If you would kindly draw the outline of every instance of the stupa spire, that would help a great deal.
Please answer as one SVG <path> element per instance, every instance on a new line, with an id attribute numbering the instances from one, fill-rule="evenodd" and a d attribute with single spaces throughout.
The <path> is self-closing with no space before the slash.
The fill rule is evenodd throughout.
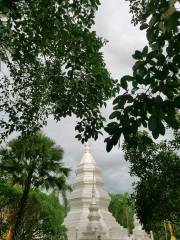
<path id="1" fill-rule="evenodd" d="M 91 222 L 96 221 L 96 225 L 99 219 L 100 219 L 99 212 L 98 213 L 99 209 L 96 202 L 96 198 L 95 185 L 94 170 L 93 172 L 93 178 L 92 193 L 92 197 L 91 202 L 89 208 L 89 215 L 88 217 Z"/>
<path id="2" fill-rule="evenodd" d="M 96 198 L 96 197 L 95 194 L 96 196 L 95 187 L 95 181 L 94 170 L 93 173 L 93 180 L 92 193 L 92 200 Z"/>
<path id="3" fill-rule="evenodd" d="M 98 239 L 102 236 L 100 235 L 104 235 L 105 233 L 103 230 L 103 228 L 100 219 L 101 218 L 99 212 L 99 208 L 96 202 L 96 198 L 95 183 L 94 170 L 93 172 L 93 177 L 92 194 L 92 199 L 89 208 L 89 216 L 88 214 L 89 223 L 87 225 L 87 229 L 84 233 L 84 235 L 94 235 L 93 239 L 97 239 L 97 237 L 99 237 Z"/>
<path id="4" fill-rule="evenodd" d="M 89 208 L 90 214 L 89 216 L 93 215 L 90 213 L 95 212 L 96 212 L 97 219 L 101 218 L 100 217 L 98 211 L 99 209 L 96 202 L 96 198 L 95 183 L 95 179 L 94 170 L 93 173 L 93 178 L 92 193 L 92 197 L 91 202 Z"/>
<path id="5" fill-rule="evenodd" d="M 90 149 L 91 151 L 90 146 L 89 142 L 86 142 L 84 145 L 84 152 L 86 153 L 90 153 L 91 152 Z"/>
<path id="6" fill-rule="evenodd" d="M 85 164 L 89 163 L 95 165 L 96 165 L 96 163 L 91 153 L 91 150 L 89 142 L 88 142 L 84 144 L 84 154 L 81 160 L 80 164 Z"/>

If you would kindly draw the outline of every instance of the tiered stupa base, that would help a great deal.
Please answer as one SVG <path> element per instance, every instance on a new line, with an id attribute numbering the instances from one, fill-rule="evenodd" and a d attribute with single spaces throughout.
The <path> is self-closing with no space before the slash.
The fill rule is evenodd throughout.
<path id="1" fill-rule="evenodd" d="M 110 199 L 108 193 L 103 190 L 103 182 L 101 177 L 100 170 L 97 166 L 95 161 L 90 152 L 89 144 L 86 144 L 85 148 L 85 152 L 83 157 L 80 163 L 77 168 L 76 173 L 76 178 L 75 182 L 73 186 L 73 191 L 70 196 L 69 200 L 70 206 L 70 211 L 65 219 L 64 223 L 68 230 L 68 240 L 98 240 L 98 237 L 97 233 L 88 230 L 88 225 L 97 225 L 97 228 L 100 239 L 99 240 L 129 240 L 127 229 L 124 228 L 117 223 L 115 219 L 112 215 L 108 210 Z M 92 189 L 96 193 L 93 195 Z M 92 209 L 91 210 L 92 204 L 95 204 Z M 88 216 L 97 216 L 94 218 Z M 99 226 L 101 226 L 101 230 L 99 230 Z"/>

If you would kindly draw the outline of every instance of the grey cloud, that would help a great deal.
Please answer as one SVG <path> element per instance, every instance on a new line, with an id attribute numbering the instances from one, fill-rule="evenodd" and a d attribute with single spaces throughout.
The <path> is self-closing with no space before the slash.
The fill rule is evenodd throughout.
<path id="1" fill-rule="evenodd" d="M 95 27 L 98 35 L 105 38 L 109 41 L 103 50 L 106 63 L 108 68 L 114 77 L 118 78 L 118 77 L 128 73 L 131 71 L 131 67 L 133 64 L 133 60 L 131 56 L 135 49 L 141 49 L 146 43 L 145 32 L 139 31 L 138 27 L 135 28 L 131 23 L 131 16 L 129 13 L 129 9 L 128 2 L 124 1 L 114 0 L 108 1 L 110 0 L 103 0 L 99 10 L 96 15 L 96 25 Z"/>
<path id="2" fill-rule="evenodd" d="M 129 170 L 127 162 L 124 161 L 122 151 L 116 147 L 109 153 L 106 152 L 106 146 L 104 142 L 104 136 L 100 136 L 97 142 L 90 140 L 92 154 L 101 170 L 101 172 L 104 182 L 104 187 L 107 191 L 112 192 L 117 192 L 132 191 L 132 180 L 128 172 Z M 74 138 L 75 134 L 74 125 L 75 127 L 76 119 L 74 118 L 66 118 L 56 125 L 54 120 L 49 119 L 48 126 L 44 129 L 48 136 L 54 139 L 58 145 L 62 146 L 64 150 L 64 161 L 65 165 L 70 167 L 72 170 L 70 178 L 70 182 L 73 182 L 75 177 L 75 169 L 77 165 L 80 161 L 83 155 L 84 148 L 81 143 Z"/>

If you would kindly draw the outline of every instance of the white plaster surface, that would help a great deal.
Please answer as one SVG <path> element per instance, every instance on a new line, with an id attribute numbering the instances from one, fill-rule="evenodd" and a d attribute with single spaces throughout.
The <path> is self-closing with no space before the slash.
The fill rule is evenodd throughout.
<path id="1" fill-rule="evenodd" d="M 105 240 L 129 240 L 127 229 L 124 228 L 118 224 L 112 214 L 108 211 L 108 207 L 110 198 L 107 192 L 103 190 L 103 182 L 100 171 L 92 155 L 91 156 L 90 148 L 88 144 L 86 144 L 84 154 L 76 170 L 76 177 L 75 181 L 73 185 L 73 190 L 69 198 L 70 210 L 64 222 L 68 230 L 68 240 L 94 240 L 98 239 Z M 90 210 L 90 206 L 92 203 L 92 190 L 94 187 L 95 195 L 94 209 Z M 89 216 L 90 212 L 94 216 L 98 214 L 99 218 L 90 222 Z M 94 231 L 90 225 L 93 225 L 95 230 Z M 99 221 L 99 223 L 96 222 Z"/>

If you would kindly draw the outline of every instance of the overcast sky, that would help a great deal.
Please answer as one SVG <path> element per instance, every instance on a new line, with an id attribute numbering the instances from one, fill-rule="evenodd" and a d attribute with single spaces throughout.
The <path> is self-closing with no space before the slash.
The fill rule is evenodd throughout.
<path id="1" fill-rule="evenodd" d="M 108 69 L 114 78 L 120 79 L 122 75 L 131 73 L 133 61 L 131 56 L 136 49 L 142 49 L 146 43 L 145 33 L 134 27 L 131 23 L 131 16 L 129 12 L 128 2 L 124 0 L 101 0 L 101 5 L 97 13 L 96 18 L 95 31 L 96 29 L 98 35 L 107 39 L 108 41 L 107 45 L 103 48 L 104 58 Z M 104 141 L 105 136 L 99 138 L 96 142 L 90 141 L 93 155 L 98 165 L 101 169 L 102 176 L 104 180 L 104 188 L 109 192 L 118 193 L 128 191 L 132 191 L 132 185 L 133 179 L 130 177 L 128 163 L 124 161 L 123 154 L 121 150 L 116 147 L 109 153 L 106 153 Z M 83 154 L 83 145 L 74 138 L 76 134 L 74 130 L 76 119 L 74 118 L 67 118 L 57 124 L 54 120 L 50 119 L 46 128 L 45 131 L 47 135 L 55 140 L 57 144 L 62 146 L 64 150 L 64 161 L 66 165 L 72 168 L 72 173 L 70 179 L 71 183 L 74 178 L 74 171 L 77 165 L 80 161 Z M 106 110 L 102 112 L 107 116 L 112 112 L 111 104 L 109 104 Z"/>

